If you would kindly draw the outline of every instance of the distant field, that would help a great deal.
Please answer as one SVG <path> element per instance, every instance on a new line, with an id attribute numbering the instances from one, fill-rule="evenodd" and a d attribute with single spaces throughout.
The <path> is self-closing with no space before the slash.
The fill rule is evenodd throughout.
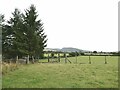
<path id="1" fill-rule="evenodd" d="M 118 57 L 116 56 L 108 56 L 107 59 L 108 64 L 104 64 L 104 61 L 105 57 L 103 56 L 92 56 L 91 59 L 92 63 L 90 64 L 88 63 L 89 59 L 89 57 L 87 56 L 81 56 L 77 57 L 77 65 L 76 62 L 76 58 L 74 57 L 68 58 L 72 63 L 70 64 L 69 62 L 65 64 L 64 62 L 64 58 L 62 58 L 60 63 L 39 63 L 27 65 L 25 65 L 18 69 L 3 76 L 2 83 L 3 81 L 3 88 L 117 88 L 118 86 Z M 46 60 L 40 60 L 40 62 L 47 62 L 47 58 Z"/>
<path id="2" fill-rule="evenodd" d="M 79 64 L 88 64 L 89 62 L 89 56 L 78 56 L 76 61 L 76 57 L 68 57 L 66 58 L 72 62 L 72 63 L 76 63 L 77 62 Z M 90 56 L 91 62 L 93 64 L 104 64 L 105 62 L 105 56 Z M 112 60 L 118 60 L 118 57 L 116 56 L 108 56 L 106 57 L 107 63 L 112 62 L 114 61 Z M 46 59 L 43 59 L 39 60 L 39 62 L 48 62 L 48 60 Z M 65 58 L 61 58 L 60 60 L 61 62 L 59 63 L 65 63 Z M 59 59 L 56 58 L 52 59 L 51 57 L 50 60 L 51 61 L 56 61 Z M 68 60 L 67 63 L 69 63 Z"/>
<path id="3" fill-rule="evenodd" d="M 48 54 L 44 54 L 44 57 L 48 57 Z M 64 56 L 64 54 L 62 53 L 60 53 L 60 56 Z M 54 53 L 54 56 L 59 57 L 57 56 L 59 55 Z M 49 53 L 49 56 L 51 56 L 51 53 Z M 70 54 L 65 54 L 68 56 Z"/>

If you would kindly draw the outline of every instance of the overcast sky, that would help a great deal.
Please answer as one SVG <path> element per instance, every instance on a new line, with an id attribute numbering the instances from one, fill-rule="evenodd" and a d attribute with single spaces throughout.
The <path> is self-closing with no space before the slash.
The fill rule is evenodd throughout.
<path id="1" fill-rule="evenodd" d="M 5 19 L 7 19 L 8 20 L 11 16 L 11 12 L 13 12 L 15 8 L 17 8 L 24 12 L 24 10 L 28 8 L 31 4 L 34 4 L 35 5 L 39 15 L 39 19 L 41 19 L 44 24 L 44 31 L 47 35 L 48 40 L 47 45 L 48 48 L 53 48 L 72 47 L 77 48 L 85 50 L 90 50 L 95 51 L 93 50 L 102 51 L 117 51 L 118 49 L 118 1 L 120 0 L 0 0 L 0 13 L 5 14 Z"/>

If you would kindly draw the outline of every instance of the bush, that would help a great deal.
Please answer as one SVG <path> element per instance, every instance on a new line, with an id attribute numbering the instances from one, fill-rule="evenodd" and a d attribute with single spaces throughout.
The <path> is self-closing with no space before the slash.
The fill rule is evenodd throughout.
<path id="1" fill-rule="evenodd" d="M 54 57 L 54 53 L 51 53 L 51 57 Z"/>
<path id="2" fill-rule="evenodd" d="M 97 51 L 93 51 L 93 53 L 97 53 Z"/>
<path id="3" fill-rule="evenodd" d="M 82 55 L 86 55 L 84 53 L 80 53 Z"/>
<path id="4" fill-rule="evenodd" d="M 79 56 L 79 53 L 77 52 L 73 52 L 69 53 L 69 55 L 70 57 Z"/>

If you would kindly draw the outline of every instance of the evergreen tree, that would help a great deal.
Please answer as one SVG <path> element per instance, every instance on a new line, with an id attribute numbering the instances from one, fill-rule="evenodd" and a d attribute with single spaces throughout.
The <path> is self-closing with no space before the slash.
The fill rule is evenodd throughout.
<path id="1" fill-rule="evenodd" d="M 12 46 L 11 39 L 11 34 L 12 36 L 11 32 L 12 33 L 10 29 L 10 25 L 2 24 L 1 22 L 2 32 L 2 57 L 3 55 L 2 59 L 4 57 L 9 58 L 10 54 L 11 44 Z"/>
<path id="2" fill-rule="evenodd" d="M 24 16 L 24 21 L 27 39 L 28 49 L 30 57 L 35 56 L 33 57 L 38 57 L 42 58 L 43 54 L 43 50 L 45 46 L 46 48 L 46 44 L 47 40 L 46 37 L 48 37 L 44 34 L 43 30 L 44 31 L 43 27 L 43 23 L 41 23 L 41 20 L 37 20 L 38 15 L 37 14 L 36 9 L 34 5 L 31 5 L 30 8 L 25 11 L 26 12 Z"/>
<path id="3" fill-rule="evenodd" d="M 23 22 L 22 15 L 18 9 L 15 9 L 14 13 L 12 13 L 13 17 L 7 22 L 9 24 L 5 25 L 5 27 L 3 29 L 3 53 L 6 53 L 9 59 L 10 58 L 15 58 L 17 55 L 22 56 L 24 53 L 25 55 L 25 49 L 24 40 L 25 42 L 24 33 Z"/>
<path id="4" fill-rule="evenodd" d="M 43 26 L 43 22 L 42 24 L 40 19 L 39 21 L 37 18 L 38 17 L 35 6 L 33 5 L 31 5 L 29 9 L 26 9 L 25 14 L 25 15 L 21 13 L 18 9 L 14 9 L 16 10 L 12 13 L 13 17 L 8 21 L 6 25 L 4 25 L 2 34 L 3 34 L 2 36 L 3 44 L 2 42 L 3 48 L 3 55 L 7 58 L 15 58 L 17 56 L 21 57 L 24 56 L 29 55 L 27 56 L 33 59 L 33 64 L 34 62 L 34 57 L 38 57 L 42 58 L 43 54 L 43 48 L 47 46 L 46 44 L 47 40 L 46 37 L 47 37 L 44 32 Z"/>

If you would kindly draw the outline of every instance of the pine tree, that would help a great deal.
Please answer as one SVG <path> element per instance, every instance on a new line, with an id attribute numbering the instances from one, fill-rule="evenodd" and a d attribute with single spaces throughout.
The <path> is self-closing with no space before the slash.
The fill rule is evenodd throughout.
<path id="1" fill-rule="evenodd" d="M 26 56 L 30 57 L 31 58 L 32 58 L 34 64 L 34 57 L 38 57 L 42 58 L 43 54 L 43 48 L 47 46 L 46 44 L 47 40 L 46 37 L 47 37 L 44 32 L 43 25 L 43 23 L 41 23 L 41 20 L 37 20 L 38 15 L 37 14 L 36 9 L 34 5 L 31 5 L 29 9 L 26 9 L 25 14 L 25 15 L 21 13 L 18 9 L 14 9 L 16 10 L 12 13 L 13 17 L 8 21 L 6 25 L 4 25 L 2 35 L 3 33 L 3 40 L 2 38 L 3 42 L 3 53 L 6 58 L 15 58 L 17 56 L 21 57 Z"/>
<path id="2" fill-rule="evenodd" d="M 2 26 L 2 56 L 6 58 L 10 58 L 10 54 L 11 44 L 11 37 L 10 39 L 11 33 L 10 26 L 6 25 Z"/>
<path id="3" fill-rule="evenodd" d="M 10 25 L 2 24 L 2 58 L 6 57 L 4 58 L 10 58 L 11 54 L 10 56 L 11 52 L 10 53 L 11 50 L 12 40 L 11 36 L 12 38 L 12 33 Z"/>
<path id="4" fill-rule="evenodd" d="M 24 55 L 25 53 L 26 55 L 25 48 L 26 44 L 23 42 L 25 42 L 24 31 L 23 22 L 22 15 L 18 9 L 14 9 L 16 10 L 12 13 L 13 16 L 7 23 L 3 29 L 3 53 L 7 55 L 7 58 L 14 58 L 19 55 L 20 56 Z"/>
<path id="5" fill-rule="evenodd" d="M 46 37 L 48 37 L 44 34 L 43 30 L 44 31 L 43 27 L 43 23 L 41 23 L 41 20 L 37 20 L 38 15 L 37 14 L 36 9 L 34 5 L 31 5 L 30 8 L 25 11 L 26 12 L 24 18 L 24 23 L 26 27 L 26 33 L 27 39 L 28 49 L 30 57 L 35 56 L 33 57 L 38 57 L 42 58 L 43 54 L 43 51 L 44 47 L 48 46 L 46 44 L 47 40 Z"/>

